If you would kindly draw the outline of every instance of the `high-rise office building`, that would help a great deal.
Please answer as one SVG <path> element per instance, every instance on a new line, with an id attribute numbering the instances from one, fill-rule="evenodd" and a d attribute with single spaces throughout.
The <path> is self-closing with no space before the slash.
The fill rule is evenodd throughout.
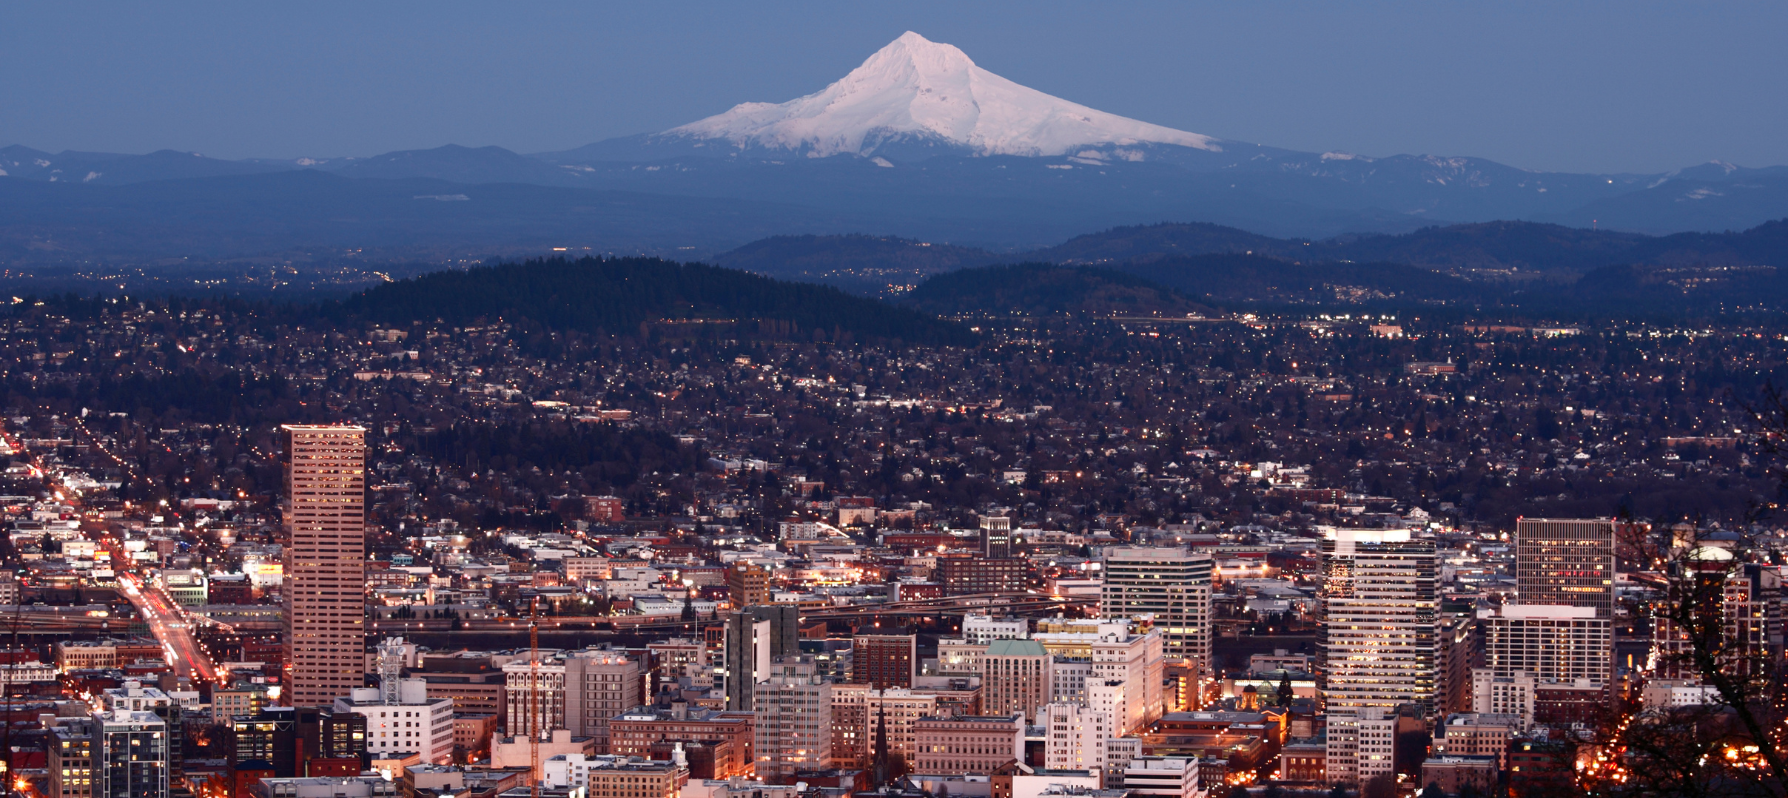
<path id="1" fill-rule="evenodd" d="M 724 659 L 726 707 L 727 711 L 754 711 L 753 694 L 756 684 L 764 678 L 775 658 L 799 655 L 798 607 L 792 605 L 762 605 L 747 607 L 729 616 L 725 627 Z"/>
<path id="2" fill-rule="evenodd" d="M 912 687 L 917 661 L 916 635 L 882 634 L 860 634 L 852 637 L 851 682 L 867 684 L 878 690 L 893 687 Z"/>
<path id="3" fill-rule="evenodd" d="M 772 599 L 769 579 L 771 570 L 759 565 L 742 561 L 733 563 L 726 571 L 726 580 L 729 600 L 734 608 L 740 608 L 770 604 Z"/>
<path id="4" fill-rule="evenodd" d="M 359 426 L 285 426 L 287 450 L 285 525 L 288 537 L 284 575 L 286 641 L 290 678 L 286 699 L 293 705 L 326 705 L 362 685 L 366 662 L 364 650 L 365 430 Z"/>
<path id="5" fill-rule="evenodd" d="M 989 559 L 1010 559 L 1013 555 L 1013 533 L 1010 516 L 982 516 L 979 521 L 982 554 Z"/>
<path id="6" fill-rule="evenodd" d="M 1396 741 L 1396 716 L 1380 706 L 1359 707 L 1348 714 L 1329 714 L 1326 734 L 1325 782 L 1349 785 L 1363 784 L 1376 776 L 1394 772 Z"/>
<path id="7" fill-rule="evenodd" d="M 1613 660 L 1612 619 L 1598 617 L 1594 607 L 1506 604 L 1496 614 L 1479 620 L 1483 626 L 1485 667 L 1498 677 L 1511 677 L 1526 673 L 1538 683 L 1571 682 L 1584 678 L 1593 684 L 1604 685 L 1611 680 Z"/>
<path id="8" fill-rule="evenodd" d="M 832 758 L 832 684 L 816 673 L 812 659 L 796 656 L 776 658 L 761 682 L 755 685 L 753 710 L 756 714 L 754 746 L 757 777 L 773 783 L 786 783 L 796 771 L 826 768 Z"/>
<path id="9" fill-rule="evenodd" d="M 1322 623 L 1320 635 L 1318 677 L 1329 721 L 1325 755 L 1329 782 L 1358 784 L 1393 770 L 1396 716 L 1400 707 L 1413 704 L 1424 716 L 1431 715 L 1435 706 L 1437 645 L 1436 552 L 1432 541 L 1414 540 L 1407 530 L 1330 529 L 1322 543 Z"/>
<path id="10" fill-rule="evenodd" d="M 1192 662 L 1201 676 L 1211 675 L 1211 635 L 1210 615 L 1213 563 L 1209 555 L 1195 555 L 1184 549 L 1126 547 L 1109 550 L 1105 558 L 1100 610 L 1103 619 L 1128 619 L 1140 616 L 1152 616 L 1156 630 L 1162 633 L 1164 657 Z"/>
<path id="11" fill-rule="evenodd" d="M 1756 563 L 1733 564 L 1710 553 L 1703 559 L 1679 565 L 1692 571 L 1673 580 L 1666 606 L 1680 606 L 1687 595 L 1719 596 L 1718 616 L 1721 629 L 1719 659 L 1722 671 L 1732 674 L 1756 674 L 1756 668 L 1766 668 L 1781 657 L 1783 631 L 1782 567 Z M 1670 613 L 1660 612 L 1653 618 L 1654 673 L 1657 678 L 1699 680 L 1699 670 L 1693 662 L 1693 646 Z"/>
<path id="12" fill-rule="evenodd" d="M 1053 658 L 1038 641 L 1027 639 L 1003 639 L 992 642 L 982 660 L 983 712 L 989 715 L 1021 715 L 1027 719 L 1035 717 L 1039 708 L 1050 702 L 1053 683 L 1052 669 Z"/>
<path id="13" fill-rule="evenodd" d="M 1598 617 L 1613 618 L 1615 567 L 1615 523 L 1608 519 L 1523 519 L 1518 519 L 1515 538 L 1517 595 L 1520 603 L 1530 605 L 1557 605 L 1594 608 Z"/>
<path id="14" fill-rule="evenodd" d="M 1163 679 L 1164 675 L 1163 645 L 1160 633 L 1152 631 L 1146 635 L 1102 634 L 1100 639 L 1092 644 L 1091 668 L 1086 687 L 1087 700 L 1092 703 L 1097 697 L 1097 685 L 1102 682 L 1115 682 L 1126 687 L 1121 711 L 1113 717 L 1113 736 L 1136 734 L 1161 717 L 1164 711 Z"/>
<path id="15" fill-rule="evenodd" d="M 593 738 L 596 754 L 611 754 L 610 719 L 642 704 L 644 692 L 644 671 L 639 661 L 614 651 L 584 651 L 573 655 L 566 660 L 567 725 L 574 735 Z"/>
<path id="16" fill-rule="evenodd" d="M 1087 705 L 1075 703 L 1052 703 L 1045 706 L 1040 714 L 1046 731 L 1044 767 L 1050 770 L 1070 770 L 1102 773 L 1105 766 L 1105 751 L 1108 740 L 1114 737 L 1113 722 L 1109 712 Z"/>
<path id="17" fill-rule="evenodd" d="M 504 703 L 507 712 L 504 727 L 508 735 L 524 738 L 528 735 L 538 735 L 547 740 L 556 729 L 568 729 L 566 700 L 567 696 L 567 667 L 563 657 L 557 652 L 542 652 L 540 661 L 536 666 L 525 656 L 504 664 Z"/>
<path id="18" fill-rule="evenodd" d="M 1435 697 L 1436 611 L 1435 573 L 1436 555 L 1433 541 L 1413 540 L 1407 530 L 1330 529 L 1322 543 L 1322 623 L 1319 641 L 1319 680 L 1329 714 L 1351 715 L 1364 707 L 1378 707 L 1394 713 L 1401 704 L 1419 704 L 1427 715 L 1432 712 Z"/>
<path id="19" fill-rule="evenodd" d="M 48 747 L 49 798 L 93 798 L 96 776 L 94 770 L 93 754 L 95 723 L 91 717 L 58 718 L 50 729 L 50 743 Z"/>
<path id="20" fill-rule="evenodd" d="M 170 787 L 168 760 L 171 740 L 166 723 L 153 712 L 121 709 L 94 713 L 97 737 L 94 753 L 95 798 L 168 798 Z"/>

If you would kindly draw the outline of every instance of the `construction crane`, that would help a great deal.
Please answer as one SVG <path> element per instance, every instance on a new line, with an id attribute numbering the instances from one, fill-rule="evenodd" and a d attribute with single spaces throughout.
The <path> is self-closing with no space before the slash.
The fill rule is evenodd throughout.
<path id="1" fill-rule="evenodd" d="M 540 655 L 538 642 L 538 596 L 531 600 L 529 630 L 530 649 L 529 724 L 531 798 L 540 798 L 540 733 L 543 722 L 540 712 L 540 692 L 539 688 L 540 668 Z"/>

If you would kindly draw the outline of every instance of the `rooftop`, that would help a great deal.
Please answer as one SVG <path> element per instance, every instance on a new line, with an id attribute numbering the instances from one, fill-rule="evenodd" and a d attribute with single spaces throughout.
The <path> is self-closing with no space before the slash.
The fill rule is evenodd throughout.
<path id="1" fill-rule="evenodd" d="M 998 639 L 989 643 L 986 656 L 1048 656 L 1048 652 L 1039 641 L 1028 639 Z"/>

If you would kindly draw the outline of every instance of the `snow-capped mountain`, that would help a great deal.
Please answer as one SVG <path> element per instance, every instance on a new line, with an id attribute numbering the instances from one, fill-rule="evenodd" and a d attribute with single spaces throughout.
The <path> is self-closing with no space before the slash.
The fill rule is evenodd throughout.
<path id="1" fill-rule="evenodd" d="M 779 104 L 744 103 L 720 114 L 666 131 L 662 137 L 726 141 L 738 147 L 792 150 L 816 157 L 848 154 L 872 157 L 878 148 L 891 142 L 943 144 L 978 155 L 1062 156 L 1086 146 L 1109 145 L 1167 144 L 1213 151 L 1222 149 L 1213 138 L 1102 112 L 1025 87 L 977 66 L 962 50 L 907 31 L 845 76 L 819 92 Z"/>
<path id="2" fill-rule="evenodd" d="M 130 228 L 183 256 L 192 241 L 262 241 L 237 255 L 283 248 L 389 246 L 394 242 L 506 242 L 552 240 L 620 251 L 722 249 L 770 235 L 862 232 L 1011 249 L 1051 245 L 1072 234 L 1165 221 L 1216 223 L 1270 236 L 1320 239 L 1347 233 L 1408 231 L 1442 223 L 1525 220 L 1640 232 L 1746 229 L 1788 215 L 1788 167 L 1747 169 L 1716 162 L 1663 174 L 1546 174 L 1470 157 L 1301 152 L 1201 135 L 1109 114 L 1030 89 L 980 68 L 960 49 L 906 32 L 844 77 L 813 94 L 780 104 L 751 103 L 669 130 L 600 141 L 571 150 L 523 155 L 496 147 L 443 147 L 362 158 L 224 161 L 171 151 L 132 155 L 0 147 L 0 261 L 10 243 L 35 241 L 26 252 L 63 253 L 68 242 Z M 213 219 L 239 213 L 239 226 L 220 233 Z M 377 236 L 342 222 L 349 217 L 368 221 Z M 384 217 L 337 210 L 377 206 Z"/>

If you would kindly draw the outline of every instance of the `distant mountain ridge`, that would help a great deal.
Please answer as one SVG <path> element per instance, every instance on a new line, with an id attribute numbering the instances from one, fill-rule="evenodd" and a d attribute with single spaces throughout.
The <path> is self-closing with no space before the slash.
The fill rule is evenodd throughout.
<path id="1" fill-rule="evenodd" d="M 1788 216 L 1788 166 L 1748 169 L 1717 161 L 1659 174 L 1577 174 L 1531 171 L 1472 157 L 1299 152 L 1186 131 L 1110 114 L 1021 85 L 977 66 L 962 50 L 908 32 L 837 81 L 784 103 L 743 103 L 723 113 L 658 132 L 618 138 L 558 152 L 523 155 L 495 146 L 405 150 L 371 157 L 223 160 L 169 150 L 140 155 L 0 148 L 0 199 L 43 195 L 15 184 L 56 183 L 84 189 L 60 191 L 21 218 L 0 216 L 0 257 L 12 262 L 248 257 L 332 247 L 386 252 L 448 232 L 457 251 L 492 255 L 549 246 L 694 257 L 730 251 L 765 237 L 866 232 L 1006 253 L 1065 246 L 1050 259 L 1096 263 L 1117 250 L 1073 254 L 1072 236 L 1165 221 L 1215 225 L 1315 248 L 1331 239 L 1513 221 L 1658 235 L 1746 230 Z M 324 201 L 322 193 L 288 193 L 294 172 L 343 177 L 327 197 L 354 207 L 377 206 L 395 196 L 392 182 L 429 181 L 439 185 L 417 196 L 469 196 L 468 204 L 445 214 L 380 211 L 377 225 L 301 200 Z M 531 212 L 543 208 L 600 208 L 621 195 L 653 210 L 644 224 L 597 217 L 585 225 L 540 220 Z M 1435 245 L 1453 253 L 1448 269 L 1516 267 L 1525 255 L 1485 244 L 1472 254 L 1457 244 Z M 1562 235 L 1546 252 L 1570 251 L 1583 269 L 1621 248 L 1600 235 L 1578 240 Z M 151 234 L 135 243 L 95 220 L 122 216 Z M 1364 238 L 1322 256 L 1345 259 L 1364 252 Z M 1220 234 L 1246 253 L 1245 236 Z"/>
<path id="2" fill-rule="evenodd" d="M 1396 235 L 1350 235 L 1321 240 L 1272 238 L 1218 225 L 1191 223 L 1120 227 L 1076 237 L 1053 247 L 1017 252 L 1002 252 L 886 237 L 854 236 L 773 237 L 712 257 L 713 262 L 787 279 L 813 280 L 871 293 L 890 281 L 919 282 L 932 275 L 993 264 L 1030 262 L 1132 269 L 1159 262 L 1213 255 L 1249 255 L 1296 263 L 1390 263 L 1484 280 L 1520 278 L 1521 274 L 1574 276 L 1615 265 L 1670 267 L 1788 266 L 1788 220 L 1781 220 L 1736 233 L 1684 233 L 1660 237 L 1527 222 L 1501 222 L 1433 227 Z"/>
<path id="3" fill-rule="evenodd" d="M 1171 319 L 1184 316 L 1170 308 L 1149 310 L 1143 298 L 1173 296 L 1185 303 L 1234 311 L 1410 312 L 1424 315 L 1489 316 L 1576 321 L 1649 318 L 1678 320 L 1741 314 L 1779 319 L 1788 313 L 1788 269 L 1769 266 L 1682 267 L 1604 266 L 1575 277 L 1485 282 L 1397 263 L 1294 262 L 1247 254 L 1204 254 L 1101 267 L 1076 267 L 1032 264 L 970 268 L 936 276 L 896 301 L 941 314 L 1029 317 L 1069 314 L 1085 317 Z"/>

